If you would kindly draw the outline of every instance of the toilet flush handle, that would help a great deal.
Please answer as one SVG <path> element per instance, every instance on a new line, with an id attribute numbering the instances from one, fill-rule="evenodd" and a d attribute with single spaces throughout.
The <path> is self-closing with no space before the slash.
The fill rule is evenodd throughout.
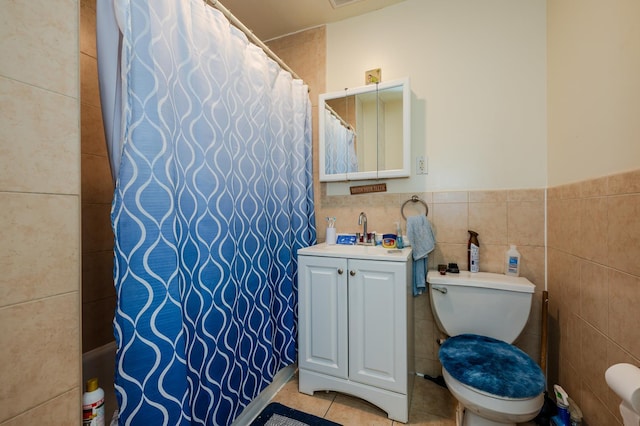
<path id="1" fill-rule="evenodd" d="M 432 289 L 441 292 L 443 294 L 447 294 L 448 291 L 447 288 L 432 286 Z"/>

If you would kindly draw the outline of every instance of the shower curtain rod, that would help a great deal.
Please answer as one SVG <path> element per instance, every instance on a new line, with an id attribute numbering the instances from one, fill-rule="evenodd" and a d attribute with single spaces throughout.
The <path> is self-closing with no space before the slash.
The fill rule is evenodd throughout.
<path id="1" fill-rule="evenodd" d="M 342 125 L 348 129 L 353 131 L 353 129 L 351 125 L 347 122 L 331 107 L 327 104 L 325 102 L 325 108 L 335 117 L 339 120 Z"/>
<path id="2" fill-rule="evenodd" d="M 225 7 L 221 4 L 219 0 L 205 0 L 205 3 L 217 9 L 225 15 L 231 22 L 235 26 L 243 32 L 250 40 L 264 51 L 269 57 L 275 61 L 284 69 L 290 73 L 294 78 L 302 80 L 289 66 L 272 51 L 248 28 Z"/>

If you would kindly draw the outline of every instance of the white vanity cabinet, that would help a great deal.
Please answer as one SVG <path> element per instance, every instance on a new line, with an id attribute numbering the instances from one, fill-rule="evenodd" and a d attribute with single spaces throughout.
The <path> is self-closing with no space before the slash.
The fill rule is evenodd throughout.
<path id="1" fill-rule="evenodd" d="M 307 395 L 319 390 L 333 390 L 357 396 L 374 404 L 386 411 L 391 419 L 407 422 L 414 373 L 413 362 L 413 305 L 411 287 L 412 263 L 409 249 L 389 251 L 380 247 L 358 246 L 329 246 L 322 244 L 299 250 L 298 350 L 299 390 Z"/>

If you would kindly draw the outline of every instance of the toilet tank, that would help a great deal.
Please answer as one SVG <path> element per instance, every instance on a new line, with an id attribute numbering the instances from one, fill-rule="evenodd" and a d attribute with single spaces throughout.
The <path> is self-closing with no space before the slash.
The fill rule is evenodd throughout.
<path id="1" fill-rule="evenodd" d="M 535 285 L 523 277 L 516 277 L 484 272 L 474 273 L 462 271 L 458 274 L 447 273 L 441 276 L 438 271 L 429 271 L 427 276 L 431 304 L 434 316 L 440 329 L 449 336 L 470 333 L 491 337 L 511 343 L 519 336 L 527 322 L 530 312 Z"/>

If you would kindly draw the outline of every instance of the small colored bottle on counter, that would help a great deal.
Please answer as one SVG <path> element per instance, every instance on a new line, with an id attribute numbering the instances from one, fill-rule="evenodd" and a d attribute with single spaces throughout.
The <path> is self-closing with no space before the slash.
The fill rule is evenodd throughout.
<path id="1" fill-rule="evenodd" d="M 400 249 L 404 248 L 404 244 L 403 240 L 402 231 L 400 224 L 400 222 L 396 222 L 396 248 Z"/>

